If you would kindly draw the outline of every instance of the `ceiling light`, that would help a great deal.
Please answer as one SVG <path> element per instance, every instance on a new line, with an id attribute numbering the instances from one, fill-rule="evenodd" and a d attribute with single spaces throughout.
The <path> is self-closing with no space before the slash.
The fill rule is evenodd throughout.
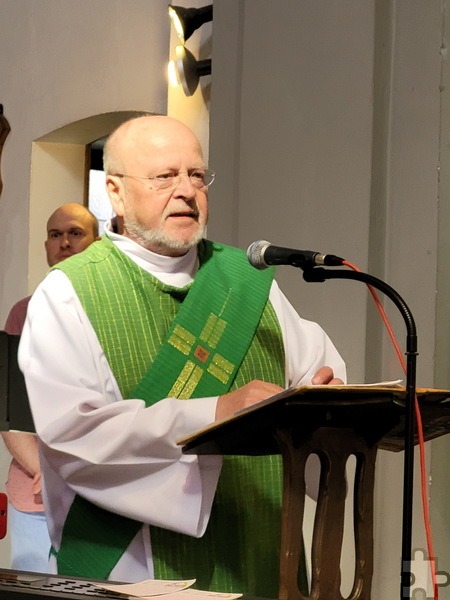
<path id="1" fill-rule="evenodd" d="M 212 4 L 199 8 L 186 8 L 178 6 L 170 5 L 168 7 L 169 16 L 173 24 L 177 34 L 182 44 L 191 36 L 193 32 L 205 23 L 212 21 L 213 15 L 213 8 Z"/>
<path id="2" fill-rule="evenodd" d="M 176 58 L 174 62 L 177 79 L 181 84 L 186 95 L 189 96 L 193 95 L 198 85 L 199 78 L 205 75 L 211 75 L 212 63 L 211 59 L 197 60 L 189 50 L 184 45 L 178 45 L 175 49 Z"/>

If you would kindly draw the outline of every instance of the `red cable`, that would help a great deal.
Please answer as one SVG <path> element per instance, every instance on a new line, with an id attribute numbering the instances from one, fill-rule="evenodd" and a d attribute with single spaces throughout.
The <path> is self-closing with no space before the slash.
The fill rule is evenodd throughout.
<path id="1" fill-rule="evenodd" d="M 428 553 L 430 560 L 430 567 L 435 600 L 439 598 L 436 574 L 432 537 L 428 507 L 426 481 L 425 455 L 425 451 L 422 420 L 420 410 L 417 394 L 415 396 L 415 412 L 419 444 L 421 484 L 421 494 Z M 388 332 L 403 371 L 406 376 L 406 364 L 403 355 L 384 309 L 374 288 L 367 284 L 367 286 L 373 298 Z M 347 266 L 355 271 L 360 272 L 360 269 L 348 261 L 343 261 L 343 265 Z"/>

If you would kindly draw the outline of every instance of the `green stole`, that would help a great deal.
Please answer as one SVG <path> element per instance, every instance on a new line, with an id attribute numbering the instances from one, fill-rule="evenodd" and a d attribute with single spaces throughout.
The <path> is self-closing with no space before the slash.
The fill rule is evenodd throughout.
<path id="1" fill-rule="evenodd" d="M 69 276 L 98 336 L 124 397 L 143 398 L 148 406 L 165 397 L 183 398 L 221 395 L 255 378 L 263 379 L 284 385 L 284 353 L 279 327 L 273 310 L 267 299 L 273 274 L 251 268 L 242 251 L 204 241 L 199 248 L 201 266 L 193 284 L 182 289 L 165 285 L 138 267 L 112 244 L 107 237 L 84 252 L 57 265 Z M 277 596 L 278 586 L 281 488 L 281 470 L 279 456 L 267 457 L 225 457 L 211 516 L 205 535 L 199 539 L 151 526 L 152 551 L 156 578 L 196 578 L 198 588 L 273 597 Z M 60 548 L 56 555 L 60 574 L 86 576 L 105 579 L 143 524 L 108 512 L 77 496 L 66 519 Z M 158 311 L 154 302 L 161 303 L 161 294 L 172 306 Z M 159 313 L 169 313 L 167 322 L 159 325 Z M 155 336 L 157 348 L 145 347 Z M 271 356 L 271 361 L 262 361 L 261 356 Z M 152 308 L 156 314 L 155 323 L 148 324 L 153 318 Z"/>

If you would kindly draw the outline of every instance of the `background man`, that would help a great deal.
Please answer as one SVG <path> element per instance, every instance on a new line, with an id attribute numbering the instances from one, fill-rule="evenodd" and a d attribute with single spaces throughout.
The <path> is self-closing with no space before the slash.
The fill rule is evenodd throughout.
<path id="1" fill-rule="evenodd" d="M 52 569 L 61 573 L 129 581 L 149 578 L 197 578 L 197 587 L 271 597 L 277 596 L 281 484 L 280 457 L 232 457 L 223 461 L 219 456 L 184 456 L 176 442 L 181 437 L 281 391 L 284 387 L 306 383 L 333 383 L 345 378 L 345 364 L 324 331 L 316 324 L 301 319 L 273 281 L 273 272 L 252 269 L 241 250 L 207 242 L 204 237 L 208 214 L 207 190 L 215 175 L 206 168 L 198 140 L 184 124 L 164 116 L 142 116 L 122 124 L 108 139 L 103 153 L 108 193 L 121 225 L 119 234 L 109 226 L 101 242 L 58 266 L 38 288 L 30 304 L 19 353 L 42 450 L 42 464 L 49 528 L 53 546 Z"/>
<path id="2" fill-rule="evenodd" d="M 6 486 L 9 504 L 8 517 L 11 545 L 11 568 L 18 570 L 26 570 L 42 572 L 47 571 L 50 546 L 50 542 L 41 495 L 41 476 L 36 435 L 19 432 L 1 432 L 5 443 L 13 458 L 10 467 Z M 47 223 L 47 237 L 45 244 L 48 266 L 52 266 L 72 255 L 80 252 L 98 238 L 98 220 L 84 206 L 74 203 L 69 203 L 61 206 L 53 212 Z M 7 333 L 21 335 L 31 295 L 17 302 L 10 311 L 4 329 Z"/>

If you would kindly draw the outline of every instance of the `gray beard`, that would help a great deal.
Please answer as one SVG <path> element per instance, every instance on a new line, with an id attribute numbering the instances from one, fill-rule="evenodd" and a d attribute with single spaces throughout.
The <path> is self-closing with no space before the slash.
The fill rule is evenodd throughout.
<path id="1" fill-rule="evenodd" d="M 188 252 L 191 248 L 195 246 L 203 239 L 205 232 L 205 227 L 201 227 L 195 235 L 189 240 L 184 242 L 167 235 L 161 228 L 150 230 L 146 229 L 140 224 L 133 219 L 124 219 L 124 225 L 125 235 L 143 247 L 159 254 L 170 255 L 171 250 L 181 254 Z"/>

